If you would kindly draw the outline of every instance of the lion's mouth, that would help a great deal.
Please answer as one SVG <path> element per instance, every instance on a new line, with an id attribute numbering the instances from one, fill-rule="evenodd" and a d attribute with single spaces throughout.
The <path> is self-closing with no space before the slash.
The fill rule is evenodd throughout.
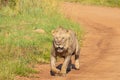
<path id="1" fill-rule="evenodd" d="M 58 47 L 57 50 L 57 52 L 62 53 L 64 49 L 63 47 Z"/>

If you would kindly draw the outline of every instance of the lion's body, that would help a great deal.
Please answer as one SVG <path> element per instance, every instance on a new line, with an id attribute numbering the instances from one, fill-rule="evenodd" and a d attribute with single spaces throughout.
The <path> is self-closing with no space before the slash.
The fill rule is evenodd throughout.
<path id="1" fill-rule="evenodd" d="M 75 55 L 75 65 L 76 69 L 79 69 L 79 58 L 80 50 L 78 41 L 75 34 L 72 30 L 67 30 L 63 28 L 59 28 L 53 31 L 53 37 L 54 37 L 52 49 L 51 54 L 51 70 L 55 73 L 61 74 L 62 75 L 66 74 L 66 70 L 68 66 L 68 65 L 71 61 L 71 56 L 74 55 Z M 60 71 L 57 69 L 55 67 L 56 58 L 57 56 L 65 58 L 65 60 L 62 67 L 61 71 Z"/>

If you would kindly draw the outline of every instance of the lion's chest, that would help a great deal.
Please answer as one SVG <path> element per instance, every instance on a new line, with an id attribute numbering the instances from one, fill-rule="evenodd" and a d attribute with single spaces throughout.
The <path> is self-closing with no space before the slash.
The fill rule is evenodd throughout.
<path id="1" fill-rule="evenodd" d="M 65 53 L 57 53 L 57 56 L 62 57 L 66 57 L 67 55 L 67 53 L 63 52 Z"/>

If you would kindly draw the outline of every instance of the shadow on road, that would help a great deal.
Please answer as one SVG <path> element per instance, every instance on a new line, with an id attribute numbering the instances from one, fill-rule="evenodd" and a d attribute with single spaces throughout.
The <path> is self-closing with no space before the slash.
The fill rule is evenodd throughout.
<path id="1" fill-rule="evenodd" d="M 72 64 L 68 66 L 67 70 L 67 74 L 72 70 L 70 69 L 75 69 L 75 65 L 73 64 Z M 60 70 L 61 70 L 62 66 L 62 64 L 59 64 L 56 68 Z M 50 69 L 50 72 L 51 76 L 55 76 L 55 75 Z"/>

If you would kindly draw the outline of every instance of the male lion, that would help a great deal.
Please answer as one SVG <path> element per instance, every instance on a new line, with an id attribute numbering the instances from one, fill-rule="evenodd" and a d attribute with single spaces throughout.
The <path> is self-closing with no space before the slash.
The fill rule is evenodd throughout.
<path id="1" fill-rule="evenodd" d="M 68 30 L 60 27 L 52 31 L 53 39 L 54 37 L 51 53 L 51 70 L 56 76 L 56 74 L 60 76 L 65 76 L 66 74 L 67 68 L 70 63 L 71 65 L 71 59 L 72 55 L 75 55 L 75 68 L 78 70 L 80 66 L 79 65 L 79 58 L 80 50 L 79 46 L 78 41 L 75 34 L 72 30 Z M 62 57 L 65 59 L 61 68 L 61 72 L 59 69 L 57 69 L 55 65 L 57 56 Z"/>

